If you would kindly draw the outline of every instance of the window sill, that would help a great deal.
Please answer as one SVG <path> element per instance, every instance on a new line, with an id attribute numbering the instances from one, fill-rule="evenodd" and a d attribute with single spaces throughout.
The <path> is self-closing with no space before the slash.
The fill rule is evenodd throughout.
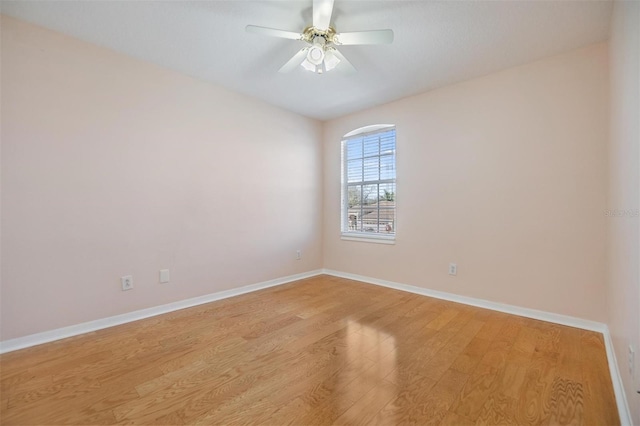
<path id="1" fill-rule="evenodd" d="M 377 235 L 368 235 L 357 233 L 341 233 L 341 240 L 348 241 L 362 242 L 393 245 L 395 244 L 395 236 Z"/>

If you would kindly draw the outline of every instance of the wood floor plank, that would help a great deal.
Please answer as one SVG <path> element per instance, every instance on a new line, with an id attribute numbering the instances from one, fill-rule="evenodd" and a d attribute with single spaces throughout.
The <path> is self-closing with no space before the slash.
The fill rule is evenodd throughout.
<path id="1" fill-rule="evenodd" d="M 477 366 L 483 358 L 491 343 L 491 341 L 477 336 L 477 333 L 465 348 L 455 359 L 451 368 L 464 373 L 469 373 L 475 370 Z"/>
<path id="2" fill-rule="evenodd" d="M 441 423 L 448 414 L 448 411 L 469 378 L 467 374 L 452 370 L 448 370 L 438 382 L 416 375 L 409 381 L 399 386 L 397 397 L 383 408 L 375 419 L 375 424 L 406 424 L 437 425 Z"/>
<path id="3" fill-rule="evenodd" d="M 319 276 L 70 338 L 0 356 L 0 423 L 4 425 L 133 424 L 161 425 L 204 424 L 244 425 L 407 424 L 461 425 L 480 424 L 620 424 L 601 334 L 505 314 L 330 276 Z"/>
<path id="4" fill-rule="evenodd" d="M 486 400 L 490 395 L 495 393 L 500 384 L 498 379 L 504 368 L 510 348 L 504 341 L 494 340 L 478 365 L 471 375 L 464 388 L 458 396 L 454 409 L 456 413 L 471 420 L 476 420 L 482 410 Z"/>
<path id="5" fill-rule="evenodd" d="M 440 426 L 471 426 L 475 425 L 475 423 L 449 410 L 446 415 L 440 423 Z"/>
<path id="6" fill-rule="evenodd" d="M 485 402 L 475 423 L 477 425 L 517 425 L 519 424 L 515 417 L 516 407 L 516 403 L 515 399 L 502 392 L 496 392 L 489 395 Z"/>
<path id="7" fill-rule="evenodd" d="M 556 425 L 556 424 L 565 425 L 576 425 L 584 423 L 584 394 L 585 390 L 583 384 L 563 377 L 556 377 L 553 382 L 549 398 L 550 415 L 549 424 Z"/>
<path id="8" fill-rule="evenodd" d="M 416 371 L 425 377 L 435 380 L 439 380 L 442 375 L 450 368 L 458 356 L 468 345 L 482 326 L 483 322 L 476 320 L 472 320 L 465 323 L 464 327 L 441 347 L 438 351 L 429 358 L 428 357 L 430 353 L 425 354 L 421 365 L 416 366 Z M 435 343 L 433 347 L 438 347 Z"/>
<path id="9" fill-rule="evenodd" d="M 333 374 L 325 379 L 301 392 L 299 398 L 307 404 L 311 417 L 307 417 L 307 411 L 296 416 L 299 424 L 314 423 L 318 418 L 325 422 L 332 422 L 354 404 L 384 378 L 375 367 L 374 362 L 365 358 L 349 362 Z"/>
<path id="10" fill-rule="evenodd" d="M 521 392 L 519 394 L 516 418 L 518 423 L 535 424 L 544 424 L 548 423 L 552 414 L 552 407 L 550 404 L 550 399 L 552 392 L 553 382 L 557 373 L 557 358 L 543 353 L 536 352 L 533 355 L 527 371 Z"/>
<path id="11" fill-rule="evenodd" d="M 302 418 L 308 413 L 312 411 L 311 407 L 302 400 L 303 399 L 298 397 L 291 400 L 279 408 L 272 410 L 269 416 L 268 424 L 287 426 L 290 426 L 304 424 L 314 424 L 310 422 L 303 423 L 299 420 Z"/>
<path id="12" fill-rule="evenodd" d="M 385 405 L 397 395 L 397 389 L 395 384 L 382 380 L 374 386 L 342 415 L 336 419 L 336 424 L 353 425 L 368 425 L 376 415 L 377 411 L 380 407 Z"/>

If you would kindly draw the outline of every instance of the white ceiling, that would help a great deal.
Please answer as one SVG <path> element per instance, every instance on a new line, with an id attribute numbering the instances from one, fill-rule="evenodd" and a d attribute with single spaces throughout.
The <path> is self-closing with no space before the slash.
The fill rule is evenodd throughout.
<path id="1" fill-rule="evenodd" d="M 2 13 L 77 37 L 81 39 L 215 83 L 309 117 L 326 120 L 373 106 L 608 39 L 612 3 L 608 1 L 387 1 L 336 0 L 332 23 L 338 32 L 391 28 L 395 33 L 394 44 L 371 46 L 344 46 L 339 49 L 359 71 L 353 75 L 344 75 L 334 71 L 319 75 L 298 68 L 290 74 L 280 74 L 276 71 L 305 43 L 244 33 L 247 24 L 299 31 L 311 23 L 311 0 L 285 1 L 145 1 L 141 0 L 115 1 L 1 1 Z"/>

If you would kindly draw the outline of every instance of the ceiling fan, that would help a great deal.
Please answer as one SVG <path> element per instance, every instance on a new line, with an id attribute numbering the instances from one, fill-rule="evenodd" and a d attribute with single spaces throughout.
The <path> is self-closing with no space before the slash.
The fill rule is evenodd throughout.
<path id="1" fill-rule="evenodd" d="M 393 31 L 389 29 L 339 33 L 330 24 L 334 0 L 313 0 L 313 23 L 300 33 L 252 25 L 245 26 L 247 32 L 288 39 L 304 41 L 308 44 L 294 55 L 291 59 L 280 68 L 278 72 L 285 73 L 291 71 L 300 65 L 307 70 L 320 74 L 335 68 L 345 73 L 352 73 L 357 71 L 346 58 L 337 50 L 336 46 L 345 45 L 358 45 L 387 44 L 392 42 L 394 37 Z"/>

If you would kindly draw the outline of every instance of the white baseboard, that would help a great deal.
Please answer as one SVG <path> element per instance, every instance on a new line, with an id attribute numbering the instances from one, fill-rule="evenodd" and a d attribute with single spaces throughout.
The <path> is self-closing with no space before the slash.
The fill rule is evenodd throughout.
<path id="1" fill-rule="evenodd" d="M 470 297 L 404 284 L 348 273 L 326 269 L 321 270 L 325 274 L 354 280 L 403 291 L 435 298 L 492 310 L 564 325 L 603 333 L 608 327 L 602 323 L 559 314 L 552 313 L 526 308 Z"/>
<path id="2" fill-rule="evenodd" d="M 612 342 L 609 330 L 606 324 L 594 321 L 548 312 L 480 299 L 393 282 L 365 276 L 327 269 L 323 269 L 322 273 L 334 276 L 358 281 L 421 295 L 506 313 L 563 325 L 602 333 L 605 345 L 610 373 L 621 423 L 624 426 L 632 426 L 632 421 Z"/>
<path id="3" fill-rule="evenodd" d="M 613 343 L 608 326 L 606 330 L 603 334 L 606 349 L 609 368 L 613 385 L 616 401 L 621 423 L 624 426 L 633 426 L 633 424 L 630 410 L 626 396 L 615 353 Z"/>
<path id="4" fill-rule="evenodd" d="M 90 332 L 175 311 L 260 290 L 322 274 L 321 269 L 308 272 L 292 275 L 254 284 L 197 297 L 114 316 L 56 329 L 0 342 L 0 354 L 50 342 Z"/>

